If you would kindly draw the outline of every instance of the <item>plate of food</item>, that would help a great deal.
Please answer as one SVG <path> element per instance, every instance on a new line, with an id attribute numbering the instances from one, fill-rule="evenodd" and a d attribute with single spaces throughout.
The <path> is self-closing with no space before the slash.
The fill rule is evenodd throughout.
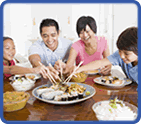
<path id="1" fill-rule="evenodd" d="M 54 104 L 58 104 L 62 105 L 71 104 L 77 103 L 88 99 L 92 97 L 96 92 L 96 91 L 92 86 L 85 84 L 81 83 L 69 82 L 69 83 L 61 85 L 60 84 L 54 85 L 49 84 L 43 85 L 37 87 L 32 91 L 32 95 L 39 100 L 49 103 Z"/>
<path id="2" fill-rule="evenodd" d="M 96 103 L 92 106 L 92 110 L 95 112 L 96 116 L 98 119 L 99 120 L 104 120 L 102 121 L 109 120 L 117 120 L 121 121 L 125 120 L 126 121 L 131 120 L 129 121 L 134 120 L 137 118 L 137 109 L 138 111 L 137 107 L 127 102 L 120 100 L 119 101 L 116 97 L 114 100 L 109 100 L 101 101 Z"/>
<path id="3" fill-rule="evenodd" d="M 100 73 L 100 69 L 96 69 L 96 70 L 89 71 L 85 71 L 86 74 L 93 75 Z"/>
<path id="4" fill-rule="evenodd" d="M 115 88 L 119 88 L 123 87 L 132 83 L 132 81 L 131 80 L 126 78 L 122 78 L 110 76 L 100 76 L 102 77 L 98 77 L 93 80 L 95 83 L 107 86 Z"/>

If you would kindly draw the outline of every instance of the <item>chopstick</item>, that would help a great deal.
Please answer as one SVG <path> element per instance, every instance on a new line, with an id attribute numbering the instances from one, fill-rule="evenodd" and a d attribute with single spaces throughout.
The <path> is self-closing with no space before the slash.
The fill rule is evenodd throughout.
<path id="1" fill-rule="evenodd" d="M 70 82 L 70 80 L 76 71 L 81 65 L 82 63 L 83 65 L 83 61 L 81 61 L 78 66 L 77 66 L 69 77 L 65 80 L 63 84 L 68 83 L 69 80 Z"/>
<path id="2" fill-rule="evenodd" d="M 54 80 L 52 76 L 51 77 L 48 69 L 48 68 L 45 67 L 45 68 L 48 72 L 48 75 L 46 72 L 46 75 L 54 86 L 54 83 L 56 86 L 56 80 L 55 83 L 53 82 Z M 39 63 L 40 65 L 44 65 L 40 62 Z"/>
<path id="3" fill-rule="evenodd" d="M 59 76 L 58 77 L 59 81 L 62 81 Z M 53 67 L 50 62 L 49 65 L 51 67 Z"/>

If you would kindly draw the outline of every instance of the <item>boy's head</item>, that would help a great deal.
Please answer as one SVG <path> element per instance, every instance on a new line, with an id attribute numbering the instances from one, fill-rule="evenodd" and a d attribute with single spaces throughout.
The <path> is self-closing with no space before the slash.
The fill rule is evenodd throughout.
<path id="1" fill-rule="evenodd" d="M 138 38 L 137 33 L 137 28 L 135 27 L 131 27 L 129 28 L 128 28 L 121 33 L 117 41 L 117 48 L 118 46 L 120 56 L 125 63 L 127 64 L 133 62 L 133 63 L 137 63 L 138 61 L 138 49 L 137 42 Z"/>
<path id="2" fill-rule="evenodd" d="M 123 50 L 130 51 L 134 52 L 134 54 L 138 55 L 138 49 L 137 42 L 138 38 L 137 33 L 137 27 L 131 27 L 129 28 L 128 28 L 122 32 L 118 38 L 117 42 L 117 46 L 119 50 Z"/>
<path id="3" fill-rule="evenodd" d="M 11 61 L 14 57 L 16 52 L 14 43 L 12 38 L 8 37 L 3 37 L 3 60 L 6 61 Z"/>

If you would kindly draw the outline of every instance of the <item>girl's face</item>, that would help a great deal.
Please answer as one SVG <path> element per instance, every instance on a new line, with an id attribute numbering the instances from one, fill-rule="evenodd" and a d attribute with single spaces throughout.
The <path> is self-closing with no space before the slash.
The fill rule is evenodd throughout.
<path id="1" fill-rule="evenodd" d="M 84 29 L 81 31 L 79 35 L 82 41 L 84 41 L 84 43 L 90 43 L 91 39 L 93 39 L 95 35 L 95 34 L 87 24 L 86 26 L 86 30 L 84 32 Z"/>
<path id="2" fill-rule="evenodd" d="M 16 52 L 14 42 L 10 39 L 6 39 L 4 42 L 4 50 L 3 48 L 4 52 L 3 50 L 4 54 L 3 56 L 4 60 L 9 61 L 11 61 L 14 57 Z"/>
<path id="3" fill-rule="evenodd" d="M 119 54 L 122 59 L 124 62 L 125 63 L 127 64 L 133 62 L 137 62 L 138 61 L 138 57 L 134 52 L 130 51 L 123 50 L 119 50 Z"/>

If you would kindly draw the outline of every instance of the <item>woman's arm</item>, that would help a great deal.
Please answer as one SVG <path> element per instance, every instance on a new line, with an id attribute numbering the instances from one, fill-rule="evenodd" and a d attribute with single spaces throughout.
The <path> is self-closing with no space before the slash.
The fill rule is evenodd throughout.
<path id="1" fill-rule="evenodd" d="M 84 71 L 89 71 L 93 70 L 98 69 L 101 67 L 106 66 L 111 64 L 111 62 L 106 58 L 103 59 L 94 61 L 93 61 L 88 64 L 81 66 L 77 71 L 77 73 Z"/>
<path id="2" fill-rule="evenodd" d="M 106 75 L 110 74 L 112 65 L 108 65 L 104 67 L 103 66 L 100 73 L 104 75 Z M 107 58 L 110 54 L 109 45 L 108 44 L 108 40 L 106 38 L 107 42 L 107 47 L 105 51 L 103 53 L 103 58 Z"/>
<path id="3" fill-rule="evenodd" d="M 71 47 L 69 56 L 68 60 L 66 64 L 66 69 L 65 67 L 64 73 L 67 73 L 72 71 L 74 69 L 72 68 L 74 65 L 76 60 L 77 54 L 76 50 L 75 49 Z"/>

